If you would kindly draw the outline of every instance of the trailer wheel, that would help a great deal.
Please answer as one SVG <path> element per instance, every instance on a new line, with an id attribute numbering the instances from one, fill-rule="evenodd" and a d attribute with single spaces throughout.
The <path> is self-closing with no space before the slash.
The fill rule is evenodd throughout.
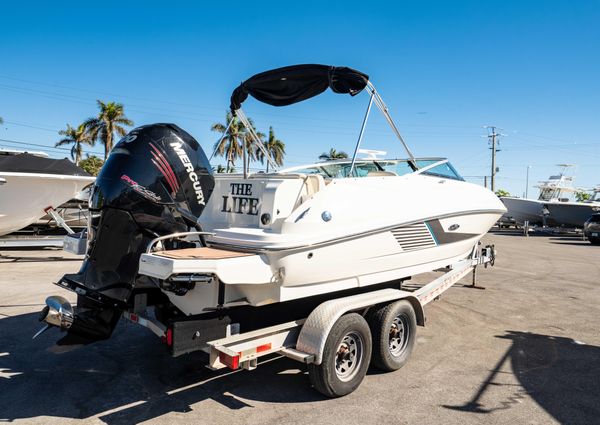
<path id="1" fill-rule="evenodd" d="M 373 338 L 373 354 L 371 359 L 371 363 L 380 370 L 387 371 L 392 371 L 400 369 L 408 360 L 413 349 L 416 335 L 416 316 L 413 308 L 410 302 L 406 300 L 402 300 L 389 304 L 385 305 L 373 311 L 369 316 L 369 322 Z"/>
<path id="2" fill-rule="evenodd" d="M 346 395 L 352 392 L 360 385 L 368 369 L 372 348 L 370 329 L 365 319 L 357 313 L 350 313 L 339 318 L 329 333 L 324 348 L 322 361 L 320 365 L 308 364 L 309 376 L 311 383 L 317 391 L 329 397 L 338 397 Z"/>

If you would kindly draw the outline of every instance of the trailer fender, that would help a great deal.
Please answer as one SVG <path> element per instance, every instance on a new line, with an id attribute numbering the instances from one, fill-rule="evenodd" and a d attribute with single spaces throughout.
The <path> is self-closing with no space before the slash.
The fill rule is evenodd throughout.
<path id="1" fill-rule="evenodd" d="M 330 331 L 337 320 L 344 314 L 353 311 L 355 311 L 378 304 L 403 299 L 407 299 L 412 305 L 415 310 L 417 318 L 417 322 L 420 326 L 424 324 L 424 317 L 423 308 L 419 300 L 410 292 L 390 288 L 327 301 L 319 305 L 307 318 L 300 332 L 297 343 L 296 349 L 302 352 L 313 355 L 315 364 L 321 364 L 324 347 Z"/>
<path id="2" fill-rule="evenodd" d="M 411 296 L 405 298 L 406 300 L 410 302 L 415 312 L 417 323 L 417 325 L 421 326 L 425 326 L 425 316 L 423 307 L 417 297 L 411 295 Z"/>

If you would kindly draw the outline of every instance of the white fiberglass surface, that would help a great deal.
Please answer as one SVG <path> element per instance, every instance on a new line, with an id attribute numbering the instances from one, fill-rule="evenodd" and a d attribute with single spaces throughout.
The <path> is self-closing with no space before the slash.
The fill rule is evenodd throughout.
<path id="1" fill-rule="evenodd" d="M 44 209 L 51 206 L 55 208 L 76 196 L 84 187 L 93 182 L 94 178 L 90 177 L 83 177 L 20 173 L 4 173 L 0 172 L 0 176 L 6 181 L 0 187 L 0 235 L 7 234 L 25 227 L 41 217 L 45 215 Z"/>
<path id="2" fill-rule="evenodd" d="M 380 176 L 368 178 L 355 178 L 333 179 L 307 198 L 297 197 L 299 185 L 284 185 L 273 176 L 273 180 L 268 179 L 261 183 L 273 186 L 272 196 L 267 197 L 268 190 L 250 179 L 245 184 L 252 185 L 251 193 L 260 199 L 255 215 L 237 214 L 237 208 L 230 208 L 221 201 L 227 197 L 218 192 L 222 189 L 227 191 L 231 184 L 217 185 L 203 216 L 204 230 L 216 232 L 215 236 L 210 238 L 213 242 L 237 245 L 267 246 L 271 247 L 297 245 L 333 239 L 392 226 L 467 212 L 490 211 L 500 214 L 506 210 L 498 197 L 483 187 L 455 179 L 441 178 L 423 173 L 413 173 L 402 176 Z M 270 215 L 270 222 L 263 224 L 260 218 L 266 213 Z M 299 175 L 295 180 L 284 181 L 289 184 L 303 181 Z M 293 197 L 282 196 L 288 193 L 289 189 L 294 189 Z"/>

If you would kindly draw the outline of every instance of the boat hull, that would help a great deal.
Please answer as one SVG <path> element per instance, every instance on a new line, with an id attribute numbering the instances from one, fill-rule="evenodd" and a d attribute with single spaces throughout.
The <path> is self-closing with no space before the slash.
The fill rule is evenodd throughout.
<path id="1" fill-rule="evenodd" d="M 4 172 L 0 172 L 0 178 L 4 181 L 0 186 L 0 235 L 8 234 L 21 229 L 33 223 L 45 214 L 44 210 L 48 207 L 57 207 L 73 198 L 86 186 L 94 182 L 94 177 L 58 175 Z"/>
<path id="2" fill-rule="evenodd" d="M 543 223 L 543 202 L 537 200 L 508 197 L 502 197 L 501 199 L 507 209 L 506 215 L 514 219 L 518 224 L 522 224 L 526 221 L 528 221 L 530 225 L 538 225 Z"/>
<path id="3" fill-rule="evenodd" d="M 155 254 L 143 254 L 140 264 L 140 273 L 163 279 L 173 275 L 192 274 L 216 275 L 225 285 L 224 296 L 225 306 L 243 301 L 254 306 L 259 306 L 352 289 L 361 288 L 395 280 L 399 280 L 447 266 L 469 256 L 480 239 L 502 214 L 501 212 L 481 212 L 460 214 L 419 223 L 406 224 L 373 234 L 358 236 L 344 241 L 288 250 L 267 250 L 248 256 L 218 260 L 204 261 L 193 258 L 168 259 Z M 213 309 L 218 304 L 218 287 L 215 283 L 197 285 L 183 296 L 166 291 L 167 296 L 174 305 L 186 314 L 201 314 Z M 224 261 L 219 269 L 218 261 Z M 449 228 L 458 229 L 453 232 Z"/>
<path id="4" fill-rule="evenodd" d="M 242 302 L 257 306 L 368 286 L 400 279 L 444 267 L 468 256 L 480 239 L 507 210 L 498 197 L 483 187 L 462 181 L 421 175 L 387 176 L 335 179 L 327 184 L 309 179 L 304 175 L 257 175 L 244 180 L 237 176 L 224 176 L 216 179 L 214 191 L 200 220 L 204 230 L 214 233 L 205 239 L 210 247 L 222 249 L 222 255 L 213 251 L 190 252 L 190 256 L 164 253 L 142 254 L 138 273 L 168 281 L 174 276 L 185 280 L 189 276 L 204 276 L 203 282 L 186 291 L 185 295 L 166 286 L 164 291 L 174 305 L 186 314 L 200 314 L 219 305 Z M 219 281 L 224 285 L 223 302 L 219 302 Z M 231 256 L 228 252 L 243 252 L 251 255 Z M 313 191 L 305 189 L 309 183 Z"/>
<path id="5" fill-rule="evenodd" d="M 600 203 L 586 203 L 566 202 L 564 203 L 546 203 L 545 205 L 549 212 L 549 222 L 554 225 L 572 227 L 582 228 L 587 220 L 595 213 L 600 212 Z"/>

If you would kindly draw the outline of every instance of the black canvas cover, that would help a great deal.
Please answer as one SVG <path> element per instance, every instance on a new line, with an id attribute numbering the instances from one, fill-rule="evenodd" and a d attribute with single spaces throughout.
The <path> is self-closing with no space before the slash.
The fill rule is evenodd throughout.
<path id="1" fill-rule="evenodd" d="M 369 78 L 366 74 L 347 67 L 338 67 L 314 64 L 307 64 L 284 67 L 257 74 L 240 84 L 234 91 L 231 97 L 231 103 L 230 107 L 233 113 L 240 108 L 242 103 L 246 100 L 249 94 L 259 101 L 275 106 L 285 106 L 302 101 L 322 93 L 329 87 L 336 93 L 355 95 L 361 92 L 366 86 Z"/>
<path id="2" fill-rule="evenodd" d="M 48 174 L 83 176 L 92 176 L 66 158 L 61 160 L 46 158 L 26 153 L 14 155 L 0 155 L 0 171 L 7 172 L 37 173 Z"/>

